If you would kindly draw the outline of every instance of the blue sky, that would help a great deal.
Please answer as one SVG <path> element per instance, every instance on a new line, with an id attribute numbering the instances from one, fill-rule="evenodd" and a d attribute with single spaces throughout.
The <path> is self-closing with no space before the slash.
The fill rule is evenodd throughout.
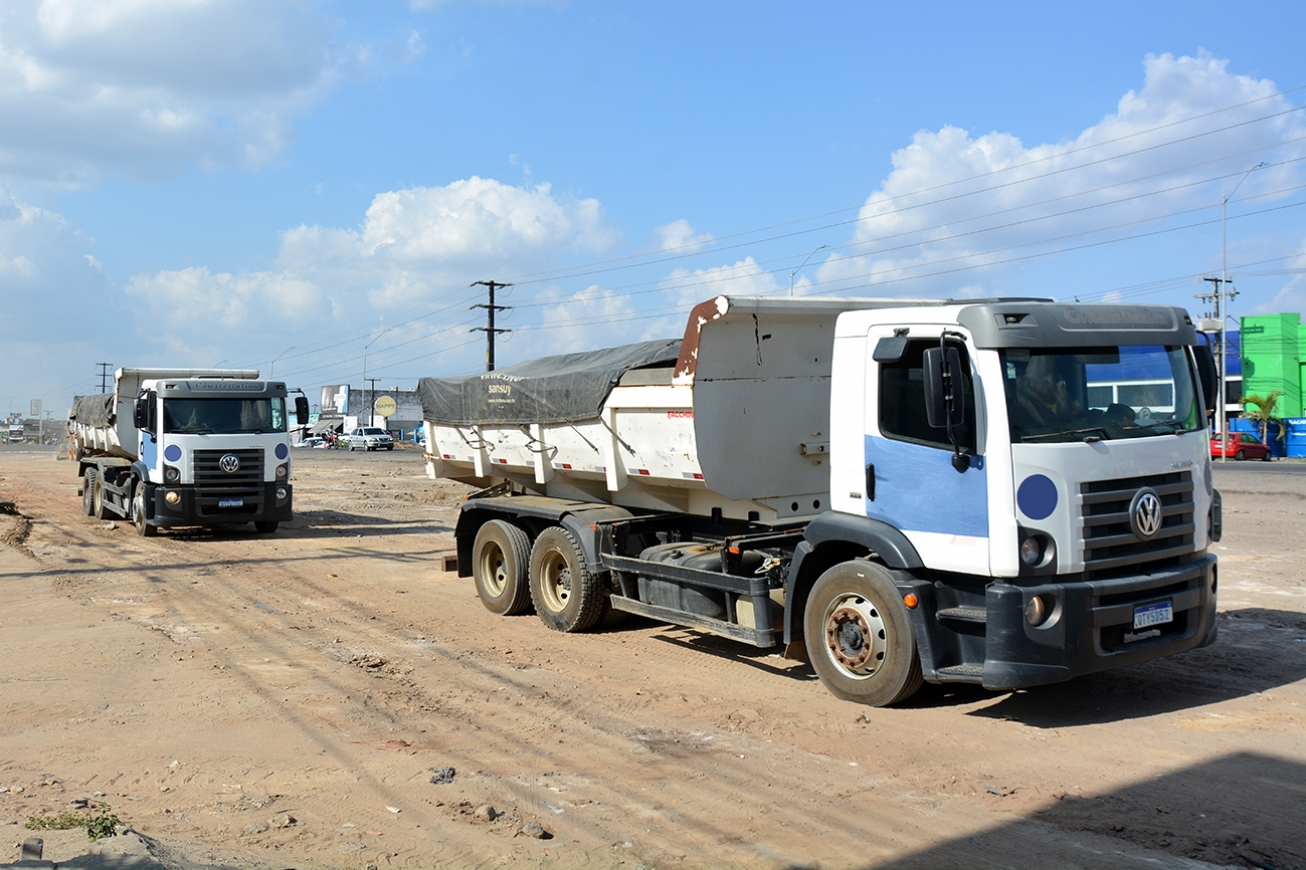
<path id="1" fill-rule="evenodd" d="M 512 282 L 497 355 L 500 366 L 550 353 L 679 334 L 689 306 L 718 293 L 773 293 L 808 295 L 943 296 L 1032 295 L 1177 304 L 1201 314 L 1202 276 L 1220 274 L 1220 202 L 1256 164 L 1228 203 L 1229 265 L 1239 293 L 1232 314 L 1306 310 L 1306 66 L 1301 49 L 1306 5 L 1268 2 L 1250 12 L 1223 4 L 939 4 L 929 7 L 865 3 L 336 2 L 235 0 L 8 0 L 0 9 L 0 347 L 0 411 L 26 410 L 32 397 L 60 417 L 72 395 L 97 389 L 96 364 L 257 366 L 316 396 L 320 384 L 362 383 L 363 355 L 379 386 L 412 386 L 420 375 L 467 373 L 483 367 L 479 279 Z"/>

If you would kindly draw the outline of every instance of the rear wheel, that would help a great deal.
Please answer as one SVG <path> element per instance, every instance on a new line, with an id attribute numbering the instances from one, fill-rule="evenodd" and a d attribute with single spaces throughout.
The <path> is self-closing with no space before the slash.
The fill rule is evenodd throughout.
<path id="1" fill-rule="evenodd" d="M 1272 460 L 1272 454 L 1268 449 L 1262 457 L 1262 460 L 1267 462 Z"/>
<path id="2" fill-rule="evenodd" d="M 602 578 L 591 572 L 574 537 L 562 526 L 550 526 L 540 533 L 531 551 L 530 562 L 530 592 L 537 614 L 548 628 L 565 632 L 583 631 L 593 626 L 602 614 L 606 595 Z"/>
<path id="3" fill-rule="evenodd" d="M 84 473 L 83 482 L 83 507 L 85 515 L 90 516 L 94 516 L 94 494 L 98 480 L 98 475 L 96 470 L 92 468 L 88 468 Z"/>
<path id="4" fill-rule="evenodd" d="M 254 525 L 257 532 L 265 534 L 270 534 L 276 532 L 279 526 L 279 521 L 255 521 Z"/>
<path id="5" fill-rule="evenodd" d="M 479 529 L 473 545 L 472 561 L 474 581 L 478 595 L 488 611 L 501 615 L 513 615 L 526 612 L 531 606 L 531 594 L 528 573 L 531 551 L 530 539 L 522 529 L 504 520 L 487 521 Z"/>
<path id="6" fill-rule="evenodd" d="M 889 706 L 906 700 L 920 688 L 923 680 L 910 618 L 889 572 L 877 564 L 859 561 L 836 565 L 819 577 L 805 605 L 804 636 L 814 670 L 829 691 L 842 699 L 875 706 Z"/>
<path id="7" fill-rule="evenodd" d="M 97 519 L 107 519 L 109 515 L 104 503 L 103 481 L 97 475 L 95 481 L 92 498 L 92 516 Z"/>
<path id="8" fill-rule="evenodd" d="M 138 483 L 133 489 L 130 505 L 130 518 L 133 525 L 139 535 L 145 537 L 152 537 L 157 535 L 157 527 L 147 524 L 144 500 L 144 487 L 142 483 Z"/>

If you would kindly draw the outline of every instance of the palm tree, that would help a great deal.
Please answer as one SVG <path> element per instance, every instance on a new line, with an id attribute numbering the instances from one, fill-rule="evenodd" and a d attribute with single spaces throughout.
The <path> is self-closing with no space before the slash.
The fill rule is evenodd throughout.
<path id="1" fill-rule="evenodd" d="M 1243 395 L 1241 399 L 1244 409 L 1243 416 L 1259 422 L 1262 442 L 1268 445 L 1268 423 L 1275 420 L 1279 425 L 1279 439 L 1283 440 L 1286 433 L 1286 427 L 1281 416 L 1273 412 L 1280 396 L 1285 392 L 1281 390 L 1274 390 L 1265 396 L 1250 394 Z"/>

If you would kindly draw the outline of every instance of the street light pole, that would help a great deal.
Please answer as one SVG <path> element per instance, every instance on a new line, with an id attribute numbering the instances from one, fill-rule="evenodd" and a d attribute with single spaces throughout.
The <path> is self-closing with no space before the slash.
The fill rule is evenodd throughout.
<path id="1" fill-rule="evenodd" d="M 1219 436 L 1222 440 L 1220 462 L 1227 461 L 1228 434 L 1227 429 L 1227 348 L 1224 300 L 1226 295 L 1228 283 L 1227 268 L 1227 203 L 1251 173 L 1267 165 L 1263 160 L 1245 172 L 1231 191 L 1222 198 L 1222 271 L 1219 291 L 1216 295 L 1216 316 L 1219 322 L 1219 366 L 1217 425 Z"/>
<path id="2" fill-rule="evenodd" d="M 366 371 L 367 351 L 373 343 L 386 333 L 392 329 L 392 327 L 387 327 L 375 336 L 364 346 L 363 361 L 363 377 L 362 381 L 365 386 L 367 382 Z M 367 425 L 371 426 L 372 418 L 370 403 L 367 405 L 368 421 Z"/>
<path id="3" fill-rule="evenodd" d="M 794 287 L 794 278 L 797 272 L 801 270 L 812 257 L 821 250 L 830 247 L 826 244 L 822 244 L 811 252 L 807 256 L 797 268 L 791 271 L 790 276 L 790 285 L 789 294 L 792 298 Z"/>
<path id="4" fill-rule="evenodd" d="M 293 346 L 288 348 L 270 362 L 269 373 L 269 378 L 274 377 L 274 372 L 275 362 L 282 358 L 288 353 L 296 347 Z"/>

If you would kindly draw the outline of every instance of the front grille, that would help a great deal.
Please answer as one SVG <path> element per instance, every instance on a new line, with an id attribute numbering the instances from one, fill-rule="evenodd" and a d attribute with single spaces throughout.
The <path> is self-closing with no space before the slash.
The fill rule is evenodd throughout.
<path id="1" fill-rule="evenodd" d="M 209 450 L 195 450 L 193 458 L 194 485 L 199 489 L 208 491 L 233 489 L 245 489 L 255 485 L 261 486 L 264 480 L 264 451 L 258 447 L 253 449 Z M 239 468 L 234 472 L 226 472 L 219 466 L 222 458 L 228 455 L 235 456 L 239 463 Z"/>
<path id="2" fill-rule="evenodd" d="M 1169 473 L 1111 480 L 1086 482 L 1081 485 L 1082 553 L 1087 572 L 1153 563 L 1191 551 L 1195 531 L 1192 475 L 1189 470 Z M 1143 487 L 1151 487 L 1161 499 L 1163 523 L 1154 537 L 1144 540 L 1135 535 L 1130 524 L 1129 507 L 1136 493 Z"/>

